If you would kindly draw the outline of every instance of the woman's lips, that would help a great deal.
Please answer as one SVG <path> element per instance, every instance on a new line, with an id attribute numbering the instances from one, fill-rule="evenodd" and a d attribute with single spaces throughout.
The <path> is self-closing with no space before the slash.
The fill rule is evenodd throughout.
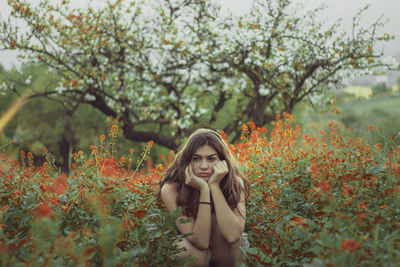
<path id="1" fill-rule="evenodd" d="M 209 177 L 209 174 L 207 173 L 199 173 L 199 175 L 197 176 L 204 178 Z"/>

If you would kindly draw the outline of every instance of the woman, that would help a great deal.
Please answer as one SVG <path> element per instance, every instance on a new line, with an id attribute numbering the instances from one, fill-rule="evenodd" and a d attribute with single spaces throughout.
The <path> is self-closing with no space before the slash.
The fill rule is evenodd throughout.
<path id="1" fill-rule="evenodd" d="M 235 266 L 240 254 L 240 248 L 243 244 L 242 234 L 244 230 L 246 211 L 245 205 L 249 190 L 249 183 L 240 172 L 234 159 L 227 145 L 218 133 L 212 130 L 202 128 L 195 131 L 188 140 L 178 152 L 173 163 L 168 169 L 161 182 L 158 197 L 162 199 L 170 213 L 180 207 L 182 208 L 182 215 L 176 221 L 176 226 L 179 232 L 183 234 L 193 233 L 181 241 L 179 245 L 187 249 L 177 255 L 183 258 L 190 255 L 198 260 L 196 266 L 209 266 L 209 261 L 213 262 L 213 266 Z M 189 223 L 180 223 L 180 219 L 191 219 Z"/>

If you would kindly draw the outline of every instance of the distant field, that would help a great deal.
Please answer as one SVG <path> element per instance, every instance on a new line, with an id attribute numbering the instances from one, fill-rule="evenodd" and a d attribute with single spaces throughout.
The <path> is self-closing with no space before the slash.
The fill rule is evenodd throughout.
<path id="1" fill-rule="evenodd" d="M 294 116 L 305 132 L 318 135 L 321 129 L 329 129 L 329 122 L 334 121 L 339 128 L 352 130 L 349 135 L 353 137 L 360 137 L 370 143 L 384 142 L 384 138 L 376 133 L 372 133 L 369 129 L 370 124 L 376 126 L 390 141 L 392 136 L 400 131 L 400 94 L 395 94 L 378 98 L 362 99 L 353 99 L 349 101 L 345 101 L 343 96 L 337 96 L 338 100 L 337 107 L 341 110 L 340 114 L 327 113 L 323 114 L 317 112 L 303 105 L 298 107 L 293 114 Z M 390 146 L 396 145 L 400 145 L 400 134 L 396 134 L 398 135 Z"/>

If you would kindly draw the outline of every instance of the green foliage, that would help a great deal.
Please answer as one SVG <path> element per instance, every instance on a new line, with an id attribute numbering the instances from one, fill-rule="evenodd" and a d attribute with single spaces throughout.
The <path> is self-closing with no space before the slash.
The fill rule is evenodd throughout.
<path id="1" fill-rule="evenodd" d="M 382 151 L 380 145 L 368 145 L 361 140 L 342 137 L 332 122 L 330 131 L 319 138 L 313 138 L 308 134 L 302 134 L 299 127 L 292 129 L 292 119 L 289 114 L 285 119 L 277 121 L 268 139 L 254 129 L 244 143 L 237 146 L 238 157 L 245 164 L 247 175 L 251 180 L 252 192 L 248 207 L 247 229 L 252 247 L 246 250 L 250 266 L 297 266 L 301 264 L 315 264 L 323 266 L 384 266 L 400 260 L 399 218 L 400 198 L 400 146 L 395 147 L 392 151 Z M 321 141 L 326 137 L 329 141 Z"/>
<path id="2" fill-rule="evenodd" d="M 400 99 L 398 95 L 394 93 L 386 96 L 376 97 L 372 97 L 368 99 L 364 99 L 348 98 L 347 94 L 340 92 L 328 92 L 334 94 L 337 101 L 335 101 L 336 105 L 332 107 L 324 113 L 319 113 L 307 107 L 300 105 L 296 109 L 293 115 L 305 131 L 316 137 L 320 135 L 321 128 L 326 131 L 330 128 L 328 124 L 332 121 L 336 122 L 338 128 L 342 130 L 348 130 L 344 134 L 355 139 L 361 138 L 369 143 L 385 143 L 390 148 L 400 144 L 400 139 L 395 139 L 391 140 L 392 135 L 399 135 L 400 125 Z M 368 129 L 371 125 L 378 130 L 378 135 Z"/>
<path id="3" fill-rule="evenodd" d="M 353 265 L 386 266 L 400 260 L 399 218 L 400 200 L 400 146 L 390 147 L 384 144 L 367 144 L 361 138 L 354 139 L 343 136 L 334 123 L 330 123 L 329 131 L 322 131 L 318 138 L 302 133 L 299 126 L 294 127 L 292 116 L 284 113 L 285 118 L 275 121 L 268 137 L 265 128 L 256 127 L 253 122 L 243 128 L 241 142 L 230 146 L 251 184 L 251 192 L 247 204 L 246 228 L 251 246 L 243 249 L 249 266 L 294 266 L 311 264 L 341 266 Z M 132 167 L 131 156 L 125 161 L 112 158 L 113 149 L 106 150 L 103 136 L 99 148 L 91 146 L 91 155 L 87 157 L 82 153 L 74 154 L 74 172 L 69 176 L 60 174 L 50 161 L 40 167 L 34 167 L 30 153 L 20 162 L 12 161 L 2 154 L 0 160 L 0 259 L 2 265 L 16 265 L 28 262 L 34 265 L 66 266 L 91 264 L 95 266 L 111 265 L 154 266 L 170 266 L 193 263 L 193 259 L 180 259 L 173 255 L 180 251 L 176 243 L 183 237 L 176 233 L 175 221 L 180 213 L 168 214 L 164 206 L 155 199 L 159 180 L 166 167 L 158 165 L 147 174 L 139 170 L 140 166 Z M 110 141 L 111 148 L 119 128 L 113 126 Z M 48 150 L 44 149 L 45 157 L 50 158 Z"/>

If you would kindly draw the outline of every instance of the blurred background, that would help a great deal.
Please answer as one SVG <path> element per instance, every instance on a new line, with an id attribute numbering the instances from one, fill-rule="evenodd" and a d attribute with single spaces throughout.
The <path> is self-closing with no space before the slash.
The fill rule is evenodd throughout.
<path id="1" fill-rule="evenodd" d="M 394 70 L 375 76 L 358 77 L 348 80 L 343 88 L 330 89 L 327 94 L 335 96 L 336 102 L 336 108 L 322 109 L 316 110 L 312 106 L 304 104 L 297 105 L 293 113 L 294 117 L 305 132 L 318 136 L 321 130 L 329 130 L 329 122 L 333 121 L 345 134 L 355 138 L 360 137 L 371 144 L 379 142 L 392 146 L 399 143 L 390 138 L 395 134 L 400 135 L 400 72 Z M 57 160 L 59 165 L 65 170 L 71 153 L 81 150 L 89 153 L 89 146 L 99 144 L 99 135 L 107 135 L 113 120 L 89 106 L 82 106 L 71 116 L 65 114 L 63 107 L 58 103 L 42 98 L 35 98 L 27 102 L 19 113 L 11 122 L 0 136 L 0 145 L 8 143 L 10 139 L 15 139 L 17 143 L 7 146 L 6 152 L 17 158 L 20 150 L 30 151 L 36 155 L 37 164 L 42 163 L 41 151 L 42 147 L 47 147 Z M 358 10 L 368 4 L 372 5 L 363 16 L 362 24 L 369 25 L 382 16 L 387 22 L 385 26 L 380 28 L 381 34 L 386 33 L 392 34 L 395 38 L 387 42 L 383 46 L 377 48 L 383 51 L 385 58 L 400 62 L 400 0 L 324 0 L 298 0 L 304 5 L 305 9 L 325 5 L 326 9 L 320 13 L 320 19 L 328 23 L 334 23 L 337 19 L 342 19 L 342 30 L 351 32 L 352 17 L 356 14 Z M 18 69 L 32 77 L 32 81 L 35 86 L 45 86 L 49 81 L 58 79 L 39 67 L 31 65 L 19 59 L 15 51 L 0 51 L 0 72 L 9 72 L 13 69 Z M 235 15 L 240 16 L 248 12 L 252 4 L 251 0 L 220 0 L 224 14 L 231 12 Z M 118 142 L 118 156 L 127 156 L 130 148 L 134 148 L 139 156 L 147 144 L 131 142 L 120 135 Z M 150 158 L 153 163 L 165 163 L 169 150 L 155 144 Z M 18 96 L 11 94 L 2 94 L 0 98 L 0 113 L 4 112 Z M 0 12 L 2 19 L 6 18 L 10 11 L 6 1 L 0 1 Z M 94 1 L 71 0 L 72 4 L 78 6 L 93 4 Z M 370 124 L 378 128 L 379 132 L 369 130 Z M 66 144 L 73 144 L 73 151 L 70 150 Z"/>

